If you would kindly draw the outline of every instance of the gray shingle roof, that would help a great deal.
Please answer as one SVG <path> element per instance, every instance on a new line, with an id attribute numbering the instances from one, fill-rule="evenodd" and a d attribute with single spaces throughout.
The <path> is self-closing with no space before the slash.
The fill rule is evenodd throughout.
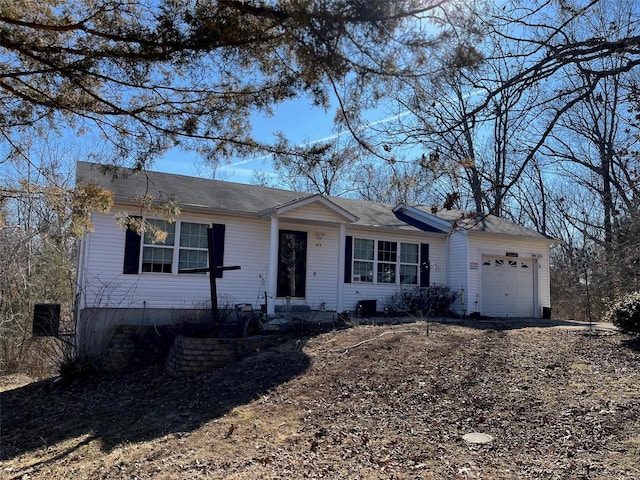
<path id="1" fill-rule="evenodd" d="M 473 232 L 488 232 L 488 233 L 544 239 L 545 240 L 552 240 L 553 238 L 500 217 L 497 217 L 492 215 L 478 216 L 470 212 L 455 209 L 447 210 L 443 209 L 436 212 L 435 215 L 440 218 L 451 222 L 454 228 L 461 228 Z M 431 214 L 431 207 L 417 206 L 416 208 Z"/>
<path id="2" fill-rule="evenodd" d="M 134 198 L 149 194 L 156 200 L 176 199 L 182 208 L 197 207 L 218 211 L 256 214 L 266 208 L 283 204 L 309 195 L 289 191 L 256 186 L 151 171 L 137 172 L 122 168 L 106 172 L 101 165 L 84 162 L 77 162 L 76 183 L 97 184 L 106 188 L 113 192 L 115 202 L 131 202 Z"/>
<path id="3" fill-rule="evenodd" d="M 76 180 L 77 184 L 97 184 L 112 191 L 115 203 L 130 203 L 137 197 L 149 194 L 157 200 L 175 199 L 183 210 L 196 209 L 204 209 L 216 212 L 256 216 L 267 209 L 278 207 L 312 195 L 273 188 L 150 171 L 137 173 L 125 168 L 107 171 L 104 166 L 86 162 L 77 162 Z M 398 218 L 393 211 L 393 205 L 338 197 L 330 197 L 332 202 L 359 218 L 352 225 L 380 227 L 408 231 L 420 231 L 420 229 L 406 223 Z M 435 214 L 446 221 L 456 222 L 456 226 L 473 231 L 520 236 L 543 239 L 549 238 L 534 231 L 500 218 L 491 216 L 485 217 L 483 222 L 469 217 L 467 213 L 458 210 L 441 210 Z M 428 207 L 416 207 L 428 213 L 432 213 Z"/>
<path id="4" fill-rule="evenodd" d="M 272 188 L 150 171 L 135 173 L 129 169 L 119 168 L 114 171 L 105 172 L 104 166 L 86 162 L 77 162 L 76 182 L 84 184 L 97 184 L 112 191 L 115 203 L 131 203 L 134 198 L 149 194 L 159 201 L 174 197 L 183 210 L 196 209 L 206 209 L 222 213 L 232 213 L 248 215 L 257 215 L 266 209 L 278 207 L 313 195 Z M 393 213 L 391 205 L 336 197 L 331 197 L 331 201 L 359 218 L 351 225 L 374 226 L 411 231 L 421 231 L 397 219 Z"/>

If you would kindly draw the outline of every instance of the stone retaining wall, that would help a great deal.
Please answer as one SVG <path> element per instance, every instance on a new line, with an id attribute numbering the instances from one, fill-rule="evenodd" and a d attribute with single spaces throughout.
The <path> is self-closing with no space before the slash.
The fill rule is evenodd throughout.
<path id="1" fill-rule="evenodd" d="M 175 339 L 165 366 L 167 373 L 173 375 L 195 374 L 205 372 L 225 365 L 233 361 L 237 361 L 272 345 L 277 341 L 274 337 L 263 336 L 240 338 L 201 338 L 187 337 L 178 335 Z"/>
<path id="2" fill-rule="evenodd" d="M 164 362 L 168 355 L 175 338 L 178 327 L 174 325 L 156 326 L 141 326 L 121 325 L 112 328 L 104 355 L 101 360 L 100 365 L 103 370 L 110 372 L 125 372 L 147 367 L 156 364 L 160 364 Z"/>
<path id="3" fill-rule="evenodd" d="M 122 325 L 112 328 L 105 353 L 101 360 L 100 365 L 103 370 L 109 372 L 126 372 L 154 365 L 165 365 L 166 372 L 173 375 L 202 373 L 223 366 L 228 363 L 236 361 L 282 341 L 278 336 L 261 336 L 241 338 L 210 338 L 198 330 L 198 326 L 173 325 L 155 326 L 140 326 Z"/>

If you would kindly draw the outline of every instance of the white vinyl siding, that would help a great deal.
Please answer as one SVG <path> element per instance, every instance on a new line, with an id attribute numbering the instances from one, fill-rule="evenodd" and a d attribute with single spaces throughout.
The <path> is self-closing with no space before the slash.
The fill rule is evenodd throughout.
<path id="1" fill-rule="evenodd" d="M 225 242 L 224 265 L 241 266 L 240 270 L 226 271 L 217 282 L 220 305 L 232 305 L 236 303 L 250 303 L 257 307 L 267 294 L 269 302 L 276 302 L 274 292 L 268 291 L 270 221 L 265 219 L 225 215 L 212 215 L 184 212 L 176 225 L 173 270 L 170 274 L 153 274 L 123 275 L 125 231 L 118 227 L 114 215 L 95 213 L 91 217 L 94 228 L 82 241 L 80 298 L 82 306 L 93 307 L 168 309 L 194 308 L 206 305 L 210 298 L 207 275 L 177 275 L 181 237 L 180 226 L 184 223 L 209 225 L 216 223 L 225 225 Z M 465 313 L 482 310 L 481 272 L 483 255 L 502 257 L 508 252 L 517 252 L 520 259 L 530 259 L 535 272 L 534 313 L 538 317 L 542 307 L 550 306 L 549 283 L 549 248 L 546 242 L 513 237 L 455 232 L 449 237 L 435 233 L 395 232 L 373 228 L 347 227 L 345 233 L 354 239 L 354 262 L 357 239 L 366 240 L 374 246 L 364 262 L 377 263 L 377 240 L 396 242 L 398 246 L 397 282 L 392 284 L 378 283 L 376 267 L 367 269 L 373 281 L 345 283 L 338 276 L 338 225 L 334 223 L 306 225 L 281 219 L 279 229 L 308 231 L 307 297 L 298 301 L 314 308 L 336 309 L 338 287 L 344 289 L 344 309 L 354 311 L 359 300 L 377 299 L 379 309 L 383 308 L 386 300 L 405 285 L 402 280 L 413 276 L 415 264 L 410 260 L 412 256 L 404 245 L 429 244 L 430 283 L 447 285 L 454 291 L 465 289 Z M 206 252 L 206 248 L 199 249 L 190 239 L 188 250 Z M 153 321 L 149 315 L 146 321 Z"/>
<path id="2" fill-rule="evenodd" d="M 338 280 L 338 265 L 339 257 L 336 253 L 338 249 L 339 239 L 338 227 L 333 226 L 325 227 L 312 227 L 308 229 L 307 275 L 306 286 L 306 298 L 300 302 L 316 309 L 336 310 Z M 283 226 L 281 222 L 281 228 L 288 228 L 288 225 Z M 301 225 L 297 225 L 298 230 Z"/>
<path id="3" fill-rule="evenodd" d="M 90 307 L 105 306 L 121 308 L 196 308 L 204 306 L 210 301 L 209 281 L 206 275 L 178 275 L 176 270 L 170 274 L 152 274 L 122 275 L 125 231 L 118 226 L 113 215 L 103 214 L 92 214 L 93 231 L 84 240 L 89 246 L 84 265 L 86 274 L 82 285 L 84 305 Z M 240 265 L 242 270 L 224 272 L 223 277 L 217 281 L 220 306 L 246 302 L 257 305 L 264 292 L 268 261 L 269 224 L 265 221 L 217 216 L 213 218 L 202 215 L 188 217 L 188 221 L 196 223 L 226 223 L 225 240 L 225 265 Z"/>
<path id="4" fill-rule="evenodd" d="M 324 205 L 311 203 L 291 210 L 278 216 L 282 221 L 286 222 L 288 218 L 297 219 L 303 218 L 308 222 L 335 222 L 339 219 L 334 211 L 332 211 Z"/>
<path id="5" fill-rule="evenodd" d="M 533 279 L 532 293 L 533 303 L 533 317 L 541 316 L 542 307 L 550 306 L 549 271 L 549 245 L 545 239 L 538 240 L 520 237 L 480 234 L 469 234 L 467 267 L 469 281 L 467 291 L 467 313 L 477 311 L 483 314 L 482 308 L 485 303 L 483 298 L 482 281 L 482 267 L 483 259 L 489 256 L 496 258 L 502 258 L 506 263 L 510 260 L 514 261 L 519 259 L 531 264 Z M 516 257 L 507 257 L 507 251 L 511 255 L 519 255 Z M 517 315 L 518 307 L 512 310 Z M 469 268 L 472 263 L 477 268 Z M 515 316 L 511 312 L 507 312 L 509 316 Z"/>
<path id="6" fill-rule="evenodd" d="M 464 312 L 469 313 L 475 311 L 479 311 L 479 306 L 474 307 L 471 302 L 476 300 L 469 285 L 469 272 L 470 264 L 468 250 L 468 237 L 467 232 L 461 231 L 452 234 L 449 238 L 448 286 L 453 290 L 460 292 L 464 289 L 465 293 L 464 299 L 460 294 L 452 306 L 452 308 L 460 313 Z"/>
<path id="7" fill-rule="evenodd" d="M 209 280 L 206 275 L 178 275 L 176 270 L 170 274 L 152 274 L 122 275 L 125 235 L 125 231 L 118 226 L 113 215 L 96 213 L 91 216 L 94 230 L 82 240 L 87 253 L 83 260 L 84 272 L 81 288 L 83 305 L 89 307 L 138 308 L 184 308 L 188 309 L 206 306 L 210 300 Z M 264 302 L 264 294 L 267 293 L 269 302 L 276 302 L 274 292 L 268 292 L 269 221 L 235 217 L 195 215 L 185 215 L 183 222 L 207 224 L 214 223 L 226 224 L 224 261 L 227 266 L 240 266 L 241 270 L 225 271 L 222 278 L 217 280 L 219 302 L 221 306 L 248 303 L 257 307 Z M 336 308 L 338 281 L 337 273 L 338 269 L 338 226 L 303 228 L 309 233 L 307 275 L 307 297 L 297 302 L 317 308 L 321 306 L 329 310 Z M 281 222 L 279 228 L 301 230 L 300 225 Z"/>
<path id="8" fill-rule="evenodd" d="M 355 259 L 355 245 L 357 239 L 367 239 L 373 241 L 380 238 L 390 241 L 395 241 L 399 243 L 414 244 L 418 246 L 422 243 L 429 244 L 430 284 L 445 284 L 447 279 L 445 245 L 445 239 L 444 235 L 417 232 L 413 233 L 396 233 L 386 232 L 382 235 L 374 230 L 368 231 L 347 229 L 347 235 L 353 237 L 353 255 Z M 369 283 L 361 282 L 344 283 L 344 309 L 355 313 L 358 300 L 377 299 L 377 309 L 382 310 L 386 304 L 387 300 L 401 288 L 405 288 L 409 286 L 398 283 L 389 284 L 373 282 Z"/>

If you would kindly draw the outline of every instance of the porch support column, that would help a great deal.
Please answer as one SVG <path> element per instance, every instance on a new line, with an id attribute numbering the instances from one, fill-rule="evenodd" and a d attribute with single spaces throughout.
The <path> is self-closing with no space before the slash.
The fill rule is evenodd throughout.
<path id="1" fill-rule="evenodd" d="M 534 257 L 532 266 L 533 274 L 533 282 L 534 314 L 534 318 L 538 318 L 542 317 L 542 308 L 540 299 L 539 282 L 539 259 L 537 255 L 533 254 Z"/>
<path id="2" fill-rule="evenodd" d="M 277 217 L 272 217 L 270 227 L 270 237 L 269 256 L 268 273 L 267 294 L 269 297 L 267 300 L 267 314 L 275 314 L 275 307 L 277 291 L 277 278 L 278 256 L 279 223 L 279 222 Z"/>
<path id="3" fill-rule="evenodd" d="M 345 224 L 340 224 L 339 227 L 338 259 L 337 272 L 338 272 L 337 279 L 336 311 L 340 313 L 344 311 L 344 285 L 345 263 L 345 259 L 346 229 Z"/>

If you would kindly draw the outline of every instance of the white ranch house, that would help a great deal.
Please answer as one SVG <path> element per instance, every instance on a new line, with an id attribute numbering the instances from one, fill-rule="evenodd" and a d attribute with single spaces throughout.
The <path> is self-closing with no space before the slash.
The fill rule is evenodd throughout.
<path id="1" fill-rule="evenodd" d="M 217 282 L 219 297 L 229 304 L 250 303 L 258 308 L 266 292 L 268 314 L 286 301 L 328 311 L 354 311 L 359 300 L 377 300 L 378 311 L 384 308 L 384 301 L 401 288 L 423 287 L 433 284 L 448 285 L 452 290 L 464 291 L 463 300 L 453 305 L 459 314 L 476 312 L 491 317 L 541 317 L 544 307 L 550 308 L 549 248 L 554 239 L 492 215 L 481 218 L 456 210 L 432 211 L 430 207 L 386 204 L 318 195 L 156 172 L 135 173 L 121 168 L 114 177 L 98 164 L 77 162 L 76 184 L 96 184 L 113 191 L 114 205 L 110 213 L 92 213 L 93 229 L 80 244 L 76 301 L 80 330 L 91 321 L 100 331 L 114 324 L 164 324 L 178 321 L 185 311 L 202 307 L 210 300 L 208 274 L 178 273 L 183 268 L 207 266 L 206 229 L 213 226 L 217 257 L 224 266 L 240 265 L 241 270 L 225 271 Z M 159 245 L 117 225 L 118 214 L 140 215 L 140 207 L 134 198 L 149 194 L 159 200 L 174 198 L 181 208 L 180 218 L 170 225 L 157 216 L 148 218 L 169 232 L 167 240 Z"/>

